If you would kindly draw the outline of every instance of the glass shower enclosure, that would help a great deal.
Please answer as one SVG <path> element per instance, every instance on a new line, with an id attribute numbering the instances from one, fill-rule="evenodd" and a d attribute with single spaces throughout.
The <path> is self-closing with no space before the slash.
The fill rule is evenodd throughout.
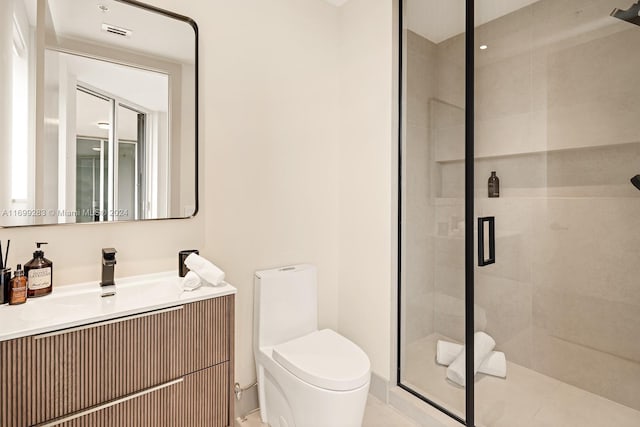
<path id="1" fill-rule="evenodd" d="M 629 181 L 640 173 L 640 3 L 628 0 L 403 0 L 401 7 L 401 85 L 399 297 L 399 385 L 464 424 L 491 427 L 640 426 L 640 191 Z M 493 171 L 499 180 L 499 193 L 488 183 Z"/>

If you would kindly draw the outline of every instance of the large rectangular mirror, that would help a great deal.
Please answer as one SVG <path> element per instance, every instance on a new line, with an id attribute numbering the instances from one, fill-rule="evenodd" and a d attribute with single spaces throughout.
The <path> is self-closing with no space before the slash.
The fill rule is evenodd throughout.
<path id="1" fill-rule="evenodd" d="M 0 8 L 0 227 L 70 223 L 86 223 L 190 217 L 197 212 L 197 28 L 191 19 L 128 0 L 1 0 Z"/>

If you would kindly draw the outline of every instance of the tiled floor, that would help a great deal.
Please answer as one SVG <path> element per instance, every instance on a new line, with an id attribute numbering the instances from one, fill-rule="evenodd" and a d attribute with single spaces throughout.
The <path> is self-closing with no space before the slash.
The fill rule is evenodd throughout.
<path id="1" fill-rule="evenodd" d="M 363 427 L 417 427 L 420 425 L 415 423 L 392 407 L 371 395 L 369 395 L 363 423 Z"/>
<path id="2" fill-rule="evenodd" d="M 419 427 L 419 425 L 413 422 L 391 407 L 369 394 L 363 423 L 363 427 Z M 237 423 L 235 427 L 267 427 L 260 420 L 259 413 L 255 412 L 245 418 L 247 420 Z"/>
<path id="3" fill-rule="evenodd" d="M 626 427 L 640 427 L 640 412 L 513 363 L 508 363 L 507 380 L 478 374 L 475 381 L 476 411 L 476 424 L 488 427 L 601 427 L 605 426 Z M 446 381 L 446 368 L 435 363 L 436 340 L 444 337 L 433 335 L 408 345 L 406 360 L 405 382 L 437 402 L 460 413 L 464 410 L 464 389 Z"/>

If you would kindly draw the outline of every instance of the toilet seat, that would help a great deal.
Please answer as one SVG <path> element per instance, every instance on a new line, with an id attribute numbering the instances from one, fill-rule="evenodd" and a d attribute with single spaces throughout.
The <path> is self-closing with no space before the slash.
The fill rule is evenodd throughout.
<path id="1" fill-rule="evenodd" d="M 273 349 L 272 356 L 275 361 L 301 380 L 318 387 L 329 390 L 340 391 L 354 390 L 368 383 L 370 374 L 370 362 L 364 351 L 348 339 L 329 329 L 316 331 L 290 341 L 277 345 Z"/>

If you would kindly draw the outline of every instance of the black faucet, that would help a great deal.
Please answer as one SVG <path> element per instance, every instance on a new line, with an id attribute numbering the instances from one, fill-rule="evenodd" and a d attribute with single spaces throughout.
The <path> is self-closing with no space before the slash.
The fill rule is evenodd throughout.
<path id="1" fill-rule="evenodd" d="M 102 288 L 103 292 L 102 296 L 104 297 L 108 296 L 115 295 L 115 290 L 114 273 L 116 261 L 115 256 L 117 252 L 115 248 L 102 248 L 102 279 L 100 284 Z"/>

